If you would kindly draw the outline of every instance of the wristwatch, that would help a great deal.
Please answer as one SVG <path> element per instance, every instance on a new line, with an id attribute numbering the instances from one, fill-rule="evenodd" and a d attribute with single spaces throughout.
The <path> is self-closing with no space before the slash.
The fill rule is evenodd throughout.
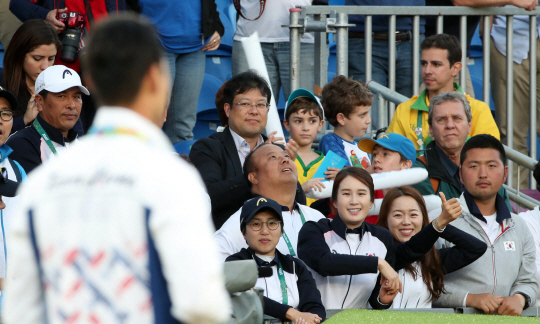
<path id="1" fill-rule="evenodd" d="M 526 294 L 522 292 L 516 292 L 516 294 L 518 294 L 522 295 L 525 299 L 525 304 L 523 308 L 523 310 L 527 309 L 530 306 L 531 302 L 531 298 Z"/>

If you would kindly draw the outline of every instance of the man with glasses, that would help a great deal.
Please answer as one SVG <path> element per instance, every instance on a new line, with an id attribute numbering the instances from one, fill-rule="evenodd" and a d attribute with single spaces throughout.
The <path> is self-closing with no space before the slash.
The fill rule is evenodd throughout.
<path id="1" fill-rule="evenodd" d="M 1 172 L 0 177 L 0 258 L 0 291 L 2 288 L 2 282 L 6 275 L 6 262 L 5 235 L 4 231 L 5 225 L 5 217 L 9 215 L 18 186 L 18 184 L 26 178 L 26 174 L 21 165 L 8 157 L 12 153 L 12 149 L 5 143 L 10 133 L 13 123 L 13 109 L 18 107 L 16 97 L 10 92 L 0 86 L 0 168 Z"/>
<path id="2" fill-rule="evenodd" d="M 19 162 L 27 173 L 48 160 L 53 156 L 66 150 L 77 140 L 77 133 L 73 128 L 79 118 L 82 107 L 82 94 L 89 95 L 89 91 L 81 84 L 81 80 L 77 72 L 62 65 L 56 65 L 48 68 L 39 74 L 35 84 L 35 100 L 37 104 L 39 113 L 32 125 L 17 132 L 8 140 L 8 144 L 13 150 L 12 158 Z"/>
<path id="3" fill-rule="evenodd" d="M 265 80 L 254 71 L 248 71 L 237 75 L 230 79 L 224 89 L 224 109 L 228 119 L 228 126 L 222 131 L 197 141 L 192 147 L 190 154 L 191 161 L 200 172 L 206 185 L 211 200 L 214 225 L 218 228 L 249 199 L 253 197 L 249 187 L 244 178 L 242 168 L 247 155 L 266 141 L 276 141 L 281 139 L 274 138 L 272 133 L 268 138 L 262 134 L 266 126 L 271 96 L 271 91 Z M 291 139 L 285 148 L 295 160 L 298 145 Z M 301 188 L 298 192 L 300 202 L 305 204 L 305 197 Z"/>

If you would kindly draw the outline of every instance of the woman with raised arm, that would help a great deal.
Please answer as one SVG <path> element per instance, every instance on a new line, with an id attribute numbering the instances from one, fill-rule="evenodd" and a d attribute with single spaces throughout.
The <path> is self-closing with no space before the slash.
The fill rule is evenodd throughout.
<path id="1" fill-rule="evenodd" d="M 396 261 L 394 268 L 399 272 L 399 277 L 403 285 L 403 291 L 397 295 L 392 306 L 394 308 L 431 308 L 432 301 L 438 299 L 444 291 L 444 275 L 462 268 L 479 258 L 487 250 L 487 244 L 448 224 L 461 215 L 461 208 L 459 202 L 456 198 L 446 201 L 444 193 L 440 193 L 442 201 L 442 213 L 430 223 L 422 195 L 414 188 L 406 186 L 391 189 L 385 196 L 380 211 L 378 225 L 388 229 L 392 234 L 395 243 Z M 452 248 L 437 250 L 434 245 L 439 237 L 455 244 Z"/>

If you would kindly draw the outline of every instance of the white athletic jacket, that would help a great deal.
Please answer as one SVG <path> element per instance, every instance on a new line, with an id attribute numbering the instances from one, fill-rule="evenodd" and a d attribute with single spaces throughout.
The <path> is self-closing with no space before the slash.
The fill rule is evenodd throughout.
<path id="1" fill-rule="evenodd" d="M 82 323 L 217 323 L 227 320 L 230 312 L 230 304 L 222 276 L 222 267 L 212 235 L 209 200 L 198 172 L 172 152 L 172 146 L 160 129 L 137 113 L 125 108 L 103 106 L 97 113 L 91 133 L 58 158 L 50 161 L 34 171 L 22 188 L 19 205 L 8 236 L 8 276 L 2 315 L 5 323 L 21 324 L 64 323 L 75 321 Z"/>

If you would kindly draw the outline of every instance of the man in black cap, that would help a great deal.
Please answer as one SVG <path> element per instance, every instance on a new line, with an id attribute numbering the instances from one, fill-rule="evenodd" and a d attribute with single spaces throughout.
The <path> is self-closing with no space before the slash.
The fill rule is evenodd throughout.
<path id="1" fill-rule="evenodd" d="M 12 206 L 13 200 L 15 196 L 18 185 L 26 176 L 24 169 L 16 162 L 7 157 L 12 153 L 12 149 L 8 146 L 5 143 L 11 131 L 13 120 L 13 109 L 18 107 L 16 98 L 12 93 L 1 87 L 0 88 L 0 166 L 1 170 L 0 181 L 0 224 L 1 228 L 0 243 L 0 278 L 5 278 L 6 274 L 6 264 L 4 223 L 5 218 L 9 213 L 10 209 L 5 206 Z M 0 281 L 0 290 L 1 288 L 1 279 Z"/>

